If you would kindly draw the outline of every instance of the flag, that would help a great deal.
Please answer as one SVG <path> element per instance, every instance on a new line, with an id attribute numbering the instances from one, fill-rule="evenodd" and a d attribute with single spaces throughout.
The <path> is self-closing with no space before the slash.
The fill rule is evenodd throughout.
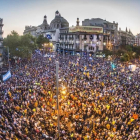
<path id="1" fill-rule="evenodd" d="M 102 81 L 101 85 L 104 86 L 104 83 Z"/>
<path id="2" fill-rule="evenodd" d="M 89 77 L 89 71 L 87 74 L 87 77 Z"/>
<path id="3" fill-rule="evenodd" d="M 25 70 L 27 67 L 27 65 L 25 65 Z"/>
<path id="4" fill-rule="evenodd" d="M 133 118 L 136 119 L 138 119 L 138 114 L 133 114 Z"/>
<path id="5" fill-rule="evenodd" d="M 87 67 L 85 65 L 84 70 L 87 70 Z"/>

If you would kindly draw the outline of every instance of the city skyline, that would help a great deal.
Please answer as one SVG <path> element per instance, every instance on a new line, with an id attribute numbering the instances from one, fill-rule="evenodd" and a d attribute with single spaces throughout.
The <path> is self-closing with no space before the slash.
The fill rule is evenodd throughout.
<path id="1" fill-rule="evenodd" d="M 105 0 L 107 1 L 99 0 L 77 0 L 71 1 L 63 0 L 55 1 L 57 0 L 50 1 L 46 0 L 37 1 L 39 0 L 25 0 L 19 3 L 19 0 L 12 0 L 12 4 L 10 0 L 1 0 L 0 9 L 0 18 L 4 18 L 3 19 L 4 28 L 3 26 L 4 35 L 2 36 L 6 37 L 13 30 L 17 31 L 20 35 L 22 35 L 25 28 L 25 26 L 29 25 L 36 26 L 42 24 L 44 15 L 46 15 L 48 24 L 54 19 L 55 15 L 55 11 L 57 10 L 60 12 L 61 16 L 65 18 L 69 23 L 70 26 L 75 25 L 76 25 L 76 21 L 77 17 L 78 17 L 80 21 L 80 25 L 82 25 L 82 21 L 85 19 L 98 18 L 106 19 L 107 21 L 112 22 L 114 21 L 118 23 L 118 30 L 120 26 L 120 28 L 125 31 L 126 27 L 131 30 L 134 35 L 135 35 L 140 32 L 140 28 L 139 23 L 140 23 L 140 19 L 138 19 L 140 12 L 140 1 L 138 0 L 122 0 L 124 1 L 118 0 Z"/>

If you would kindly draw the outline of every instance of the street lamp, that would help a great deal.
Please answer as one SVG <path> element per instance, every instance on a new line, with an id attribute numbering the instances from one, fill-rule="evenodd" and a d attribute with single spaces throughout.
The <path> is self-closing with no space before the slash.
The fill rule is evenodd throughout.
<path id="1" fill-rule="evenodd" d="M 59 63 L 60 62 L 56 61 L 56 85 L 57 87 L 56 87 L 57 101 L 57 109 L 58 113 L 57 113 L 58 127 L 58 138 L 60 134 L 60 124 L 59 111 L 59 104 L 58 93 L 59 95 L 58 91 L 58 86 L 59 88 L 58 81 L 58 75 L 59 67 Z"/>
<path id="2" fill-rule="evenodd" d="M 106 43 L 106 42 L 103 43 L 105 47 Z"/>
<path id="3" fill-rule="evenodd" d="M 59 41 L 60 42 L 59 45 L 59 54 L 60 52 L 60 45 L 62 41 L 60 38 Z"/>
<path id="4" fill-rule="evenodd" d="M 79 40 L 77 40 L 76 42 L 78 45 L 79 41 Z"/>

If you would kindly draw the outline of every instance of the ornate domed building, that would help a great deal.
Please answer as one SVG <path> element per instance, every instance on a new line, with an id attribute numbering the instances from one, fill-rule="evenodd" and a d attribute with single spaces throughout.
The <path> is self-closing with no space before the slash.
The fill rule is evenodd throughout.
<path id="1" fill-rule="evenodd" d="M 69 24 L 67 20 L 63 18 L 59 12 L 60 11 L 56 11 L 55 14 L 55 18 L 51 21 L 50 25 L 50 29 L 58 29 L 66 27 L 69 27 Z"/>
<path id="2" fill-rule="evenodd" d="M 47 22 L 47 16 L 45 14 L 44 19 L 42 24 L 37 27 L 39 27 L 43 30 L 47 30 L 50 29 L 49 24 Z"/>
<path id="3" fill-rule="evenodd" d="M 23 34 L 29 34 L 29 33 L 33 36 L 38 37 L 40 35 L 44 35 L 42 36 L 47 37 L 48 34 L 50 37 L 49 41 L 50 39 L 50 41 L 53 45 L 54 51 L 56 48 L 56 46 L 59 39 L 59 35 L 61 29 L 62 30 L 66 28 L 68 29 L 69 28 L 69 24 L 67 20 L 61 16 L 61 15 L 58 10 L 57 12 L 56 10 L 55 14 L 55 18 L 51 21 L 50 26 L 47 21 L 47 17 L 45 14 L 43 22 L 41 25 L 37 26 L 25 26 L 25 30 L 24 30 Z"/>

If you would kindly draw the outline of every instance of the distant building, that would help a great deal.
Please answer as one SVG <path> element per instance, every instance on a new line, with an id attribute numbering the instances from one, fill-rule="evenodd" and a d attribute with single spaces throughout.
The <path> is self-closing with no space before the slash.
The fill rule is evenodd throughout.
<path id="1" fill-rule="evenodd" d="M 134 45 L 135 41 L 135 37 L 134 36 L 130 30 L 128 31 L 126 27 L 126 31 L 122 31 L 120 27 L 119 29 L 118 34 L 118 39 L 120 43 L 120 45 Z"/>
<path id="2" fill-rule="evenodd" d="M 78 53 L 83 55 L 89 53 L 94 53 L 98 51 L 102 51 L 103 49 L 103 28 L 101 27 L 95 26 L 97 27 L 89 26 L 80 26 L 79 23 L 79 18 L 77 18 L 77 25 L 75 26 L 63 28 L 60 29 L 60 33 L 59 44 L 57 47 L 57 51 L 61 53 L 65 53 L 72 54 Z"/>
<path id="3" fill-rule="evenodd" d="M 2 38 L 3 33 L 2 29 L 3 25 L 3 19 L 0 18 L 0 68 L 2 68 L 3 62 L 3 54 L 2 56 L 3 52 L 3 36 Z"/>
<path id="4" fill-rule="evenodd" d="M 36 27 L 37 26 L 25 26 L 25 30 L 24 30 L 23 34 L 29 34 L 29 33 L 33 36 L 35 37 L 41 34 L 42 34 L 42 32 L 46 31 L 44 30 L 49 30 L 50 28 L 48 23 L 47 22 L 47 18 L 45 14 L 44 18 L 43 23 L 40 25 Z"/>
<path id="5" fill-rule="evenodd" d="M 42 34 L 43 36 L 44 34 L 44 38 L 48 33 L 50 35 L 52 39 L 49 40 L 53 43 L 54 48 L 52 49 L 56 50 L 56 46 L 58 41 L 60 30 L 60 29 L 69 27 L 69 25 L 68 21 L 64 18 L 63 18 L 59 12 L 60 11 L 56 11 L 55 14 L 55 18 L 51 21 L 50 26 L 47 22 L 47 17 L 45 14 L 44 18 L 43 23 L 40 25 L 36 27 L 37 26 L 25 26 L 25 30 L 24 30 L 23 34 L 29 34 L 29 33 L 34 36 L 36 37 Z"/>
<path id="6" fill-rule="evenodd" d="M 134 46 L 140 46 L 140 33 L 136 35 L 135 38 L 135 42 Z"/>
<path id="7" fill-rule="evenodd" d="M 117 38 L 118 30 L 118 23 L 114 23 L 116 22 L 114 20 L 113 23 L 107 21 L 100 18 L 93 18 L 91 19 L 86 19 L 83 21 L 82 22 L 82 26 L 98 26 L 103 28 L 103 36 L 104 48 L 110 49 L 111 50 L 118 46 L 119 46 L 118 37 Z"/>
<path id="8" fill-rule="evenodd" d="M 51 21 L 49 26 L 47 20 L 47 16 L 44 16 L 44 19 L 42 24 L 38 26 L 25 26 L 25 29 L 23 34 L 27 34 L 29 33 L 34 36 L 36 37 L 42 34 L 45 38 L 47 34 L 48 35 L 52 37 L 49 39 L 53 44 L 53 49 L 58 51 L 59 50 L 73 53 L 74 52 L 78 51 L 83 52 L 87 51 L 88 52 L 95 52 L 95 50 L 102 50 L 106 48 L 106 49 L 113 50 L 117 50 L 120 46 L 125 45 L 134 45 L 136 41 L 137 42 L 138 42 L 138 38 L 137 40 L 129 29 L 129 31 L 122 31 L 120 28 L 118 31 L 118 25 L 115 21 L 111 22 L 104 20 L 100 18 L 84 19 L 86 20 L 82 21 L 82 26 L 79 26 L 79 19 L 77 19 L 77 25 L 73 27 L 69 27 L 69 25 L 68 21 L 64 18 L 63 18 L 59 12 L 60 11 L 56 11 L 55 14 L 55 18 Z M 102 33 L 96 32 L 96 29 L 103 29 Z M 79 42 L 79 43 L 76 42 L 80 41 Z M 84 44 L 81 43 L 85 42 L 84 43 Z"/>
<path id="9" fill-rule="evenodd" d="M 67 20 L 63 18 L 59 12 L 60 11 L 56 11 L 55 14 L 55 18 L 51 21 L 50 25 L 50 29 L 59 29 L 69 27 L 69 24 Z"/>

